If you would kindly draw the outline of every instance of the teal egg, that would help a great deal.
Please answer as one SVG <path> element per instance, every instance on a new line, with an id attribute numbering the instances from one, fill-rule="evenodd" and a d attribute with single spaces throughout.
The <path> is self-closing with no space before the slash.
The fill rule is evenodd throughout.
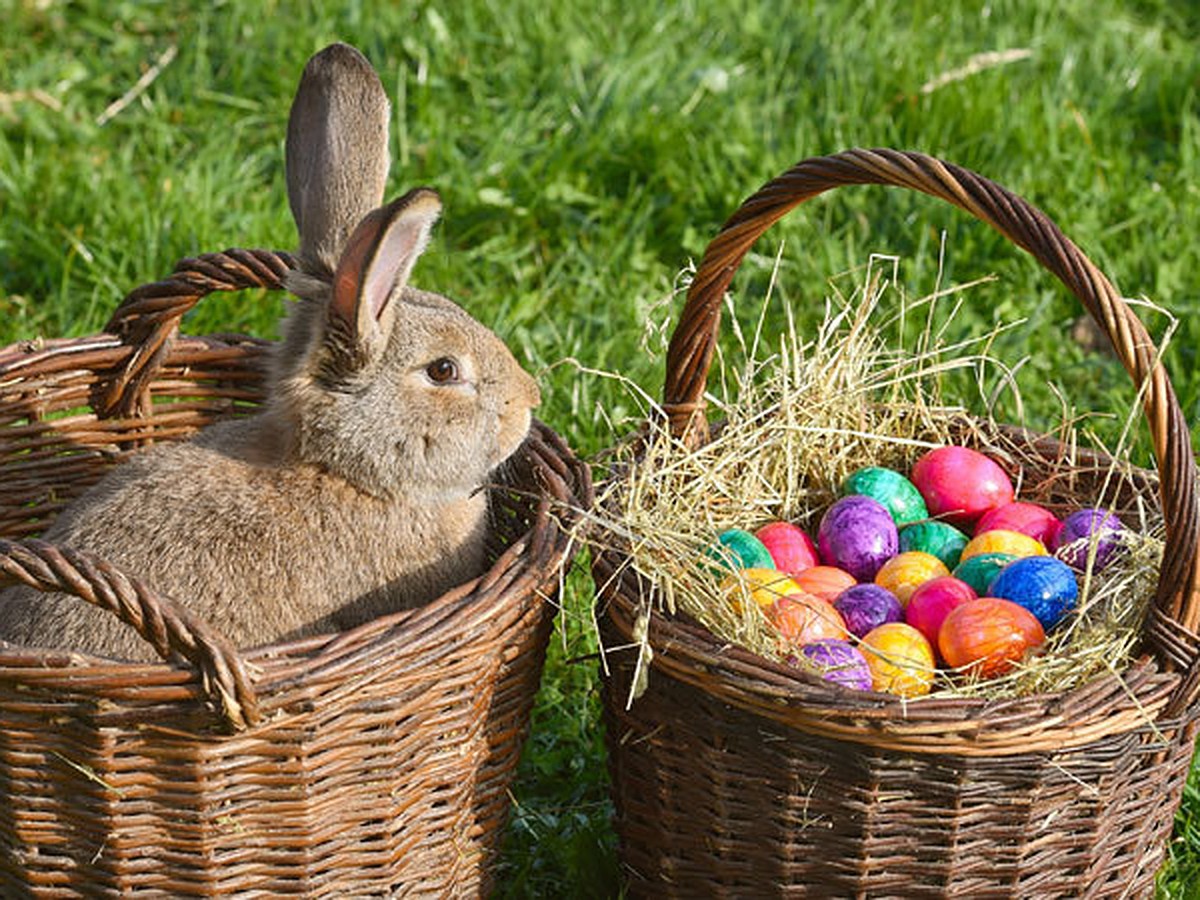
<path id="1" fill-rule="evenodd" d="M 961 554 L 970 539 L 963 532 L 948 523 L 934 520 L 913 523 L 900 530 L 899 543 L 901 552 L 912 551 L 921 551 L 936 556 L 952 571 L 959 563 Z"/>
<path id="2" fill-rule="evenodd" d="M 971 586 L 980 597 L 988 596 L 989 585 L 1002 568 L 1019 558 L 1013 554 L 1001 553 L 983 553 L 964 560 L 951 571 L 953 575 Z"/>
<path id="3" fill-rule="evenodd" d="M 775 569 L 775 564 L 771 555 L 764 544 L 750 532 L 740 529 L 730 529 L 720 533 L 717 539 L 719 546 L 710 547 L 707 552 L 708 556 L 718 561 L 721 569 L 740 568 L 758 568 Z"/>
<path id="4" fill-rule="evenodd" d="M 866 467 L 853 472 L 842 485 L 841 495 L 862 495 L 874 499 L 887 509 L 898 527 L 927 518 L 928 514 L 925 502 L 916 486 L 900 472 L 882 467 Z"/>

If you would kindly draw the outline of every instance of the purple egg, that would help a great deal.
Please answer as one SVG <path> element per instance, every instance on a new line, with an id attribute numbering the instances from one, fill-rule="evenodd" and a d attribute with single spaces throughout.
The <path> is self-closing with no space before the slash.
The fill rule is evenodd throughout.
<path id="1" fill-rule="evenodd" d="M 1095 544 L 1095 557 L 1093 571 L 1099 571 L 1111 561 L 1120 541 L 1116 535 L 1124 529 L 1120 520 L 1109 511 L 1095 508 L 1086 508 L 1073 513 L 1065 519 L 1055 541 L 1055 555 L 1073 568 L 1081 571 L 1086 567 L 1093 543 Z"/>
<path id="2" fill-rule="evenodd" d="M 864 583 L 848 588 L 839 595 L 833 605 L 841 613 L 849 632 L 860 638 L 877 626 L 889 622 L 903 622 L 905 617 L 904 610 L 899 600 L 892 592 L 881 586 L 873 583 Z"/>
<path id="3" fill-rule="evenodd" d="M 815 669 L 825 679 L 855 690 L 872 690 L 872 681 L 870 669 L 864 656 L 859 650 L 846 641 L 834 639 L 823 639 L 806 644 L 799 649 L 805 661 L 796 660 L 806 667 Z"/>
<path id="4" fill-rule="evenodd" d="M 858 494 L 837 500 L 823 516 L 818 531 L 818 544 L 820 555 L 825 563 L 845 570 L 861 582 L 870 582 L 882 565 L 898 552 L 898 530 L 887 508 L 874 499 Z"/>

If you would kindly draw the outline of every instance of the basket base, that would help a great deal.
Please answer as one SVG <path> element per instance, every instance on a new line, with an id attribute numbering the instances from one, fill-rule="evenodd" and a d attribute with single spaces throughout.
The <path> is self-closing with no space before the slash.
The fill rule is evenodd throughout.
<path id="1" fill-rule="evenodd" d="M 627 709 L 635 652 L 609 653 L 610 675 L 603 680 L 603 703 L 621 861 L 631 896 L 728 897 L 805 896 L 934 898 L 1151 897 L 1192 756 L 1197 720 L 1161 724 L 1065 751 L 994 758 L 900 753 L 804 733 L 725 703 L 656 669 L 651 671 L 647 691 Z M 607 633 L 601 620 L 605 646 L 622 646 L 616 633 Z"/>

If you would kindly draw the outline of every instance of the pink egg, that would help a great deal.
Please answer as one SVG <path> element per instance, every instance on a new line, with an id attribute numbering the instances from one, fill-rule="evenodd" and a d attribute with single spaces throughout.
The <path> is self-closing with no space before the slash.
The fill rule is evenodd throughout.
<path id="1" fill-rule="evenodd" d="M 912 480 L 924 498 L 931 516 L 943 519 L 959 527 L 968 526 L 977 520 L 986 510 L 1013 502 L 1014 490 L 1011 480 L 997 463 L 979 452 L 961 446 L 949 446 L 935 449 L 922 456 L 913 467 Z"/>
<path id="2" fill-rule="evenodd" d="M 814 541 L 798 526 L 786 521 L 777 521 L 766 524 L 756 531 L 755 535 L 768 550 L 778 570 L 793 575 L 819 564 L 819 559 Z"/>
<path id="3" fill-rule="evenodd" d="M 1063 523 L 1050 511 L 1038 505 L 1020 501 L 1016 501 L 991 509 L 984 513 L 978 521 L 975 528 L 976 534 L 994 530 L 1007 530 L 1022 533 L 1032 537 L 1048 548 L 1054 546 L 1054 542 Z"/>
<path id="4" fill-rule="evenodd" d="M 961 603 L 978 597 L 975 590 L 965 582 L 952 576 L 942 576 L 926 582 L 914 590 L 905 609 L 905 621 L 925 635 L 936 649 L 938 632 L 945 618 L 951 610 Z"/>

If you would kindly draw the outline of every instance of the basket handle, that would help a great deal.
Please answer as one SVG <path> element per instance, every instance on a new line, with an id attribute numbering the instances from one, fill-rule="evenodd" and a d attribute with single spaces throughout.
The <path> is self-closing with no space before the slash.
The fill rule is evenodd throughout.
<path id="1" fill-rule="evenodd" d="M 258 288 L 282 291 L 287 272 L 297 267 L 294 257 L 283 251 L 231 249 L 181 260 L 167 279 L 140 286 L 127 295 L 105 326 L 105 331 L 116 335 L 135 350 L 103 388 L 94 404 L 98 414 L 104 417 L 146 415 L 149 411 L 149 386 L 165 357 L 166 351 L 182 317 L 209 293 Z"/>
<path id="2" fill-rule="evenodd" d="M 147 641 L 164 660 L 170 661 L 175 654 L 188 660 L 199 672 L 204 693 L 231 730 L 242 730 L 261 721 L 260 707 L 246 667 L 237 650 L 203 622 L 144 584 L 91 553 L 58 546 L 36 539 L 13 541 L 0 538 L 0 584 L 18 581 L 41 591 L 69 593 L 115 615 Z"/>
<path id="3" fill-rule="evenodd" d="M 875 184 L 905 187 L 941 198 L 984 221 L 1026 251 L 1068 287 L 1108 337 L 1135 385 L 1147 385 L 1144 406 L 1157 460 L 1166 530 L 1164 557 L 1147 635 L 1169 667 L 1191 670 L 1180 688 L 1179 703 L 1188 706 L 1200 691 L 1200 654 L 1196 632 L 1200 617 L 1197 564 L 1198 519 L 1195 466 L 1189 428 L 1151 337 L 1108 279 L 1045 214 L 1015 194 L 974 172 L 923 154 L 885 149 L 853 149 L 836 154 L 803 160 L 747 198 L 706 248 L 668 348 L 663 408 L 672 434 L 693 445 L 707 440 L 704 394 L 718 331 L 723 296 L 741 262 L 755 240 L 794 207 L 823 192 L 842 185 Z"/>

